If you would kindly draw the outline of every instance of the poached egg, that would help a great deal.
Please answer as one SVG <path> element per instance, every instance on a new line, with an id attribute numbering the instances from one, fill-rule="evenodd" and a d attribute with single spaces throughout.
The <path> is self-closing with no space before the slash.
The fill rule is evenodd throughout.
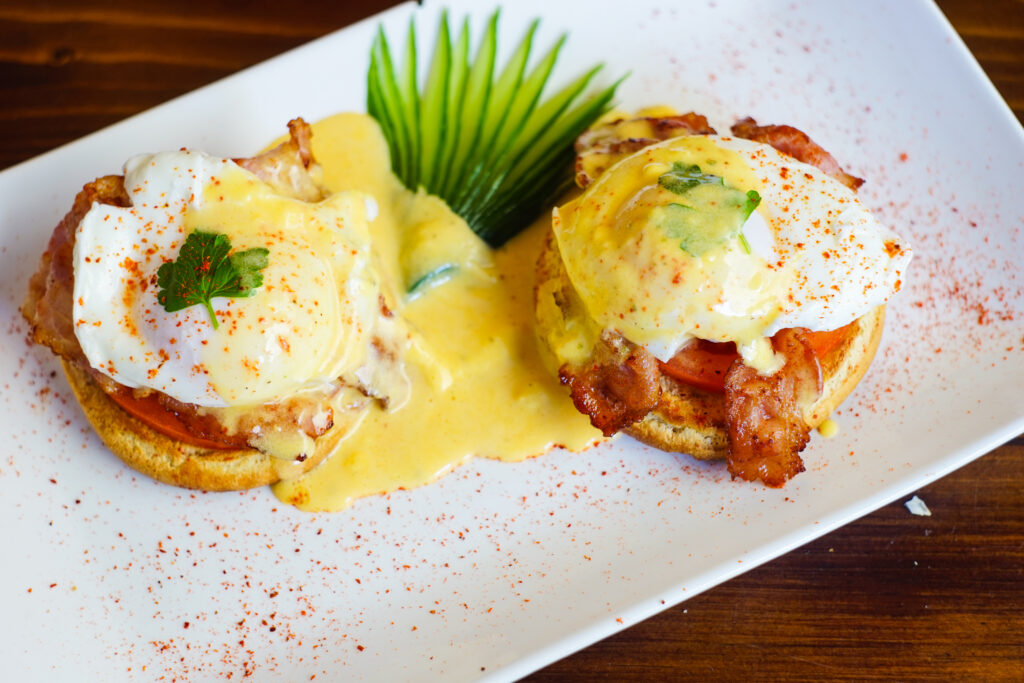
<path id="1" fill-rule="evenodd" d="M 124 186 L 132 205 L 125 208 L 96 203 L 78 226 L 74 254 L 75 279 L 73 312 L 76 335 L 90 364 L 123 386 L 157 390 L 179 401 L 213 408 L 256 405 L 342 380 L 354 385 L 369 376 L 374 338 L 395 334 L 381 314 L 381 287 L 371 256 L 369 226 L 378 209 L 372 197 L 360 192 L 341 192 L 314 204 L 283 195 L 234 162 L 191 150 L 135 156 L 124 165 Z M 222 233 L 230 239 L 232 251 L 262 246 L 270 251 L 262 285 L 248 298 L 213 298 L 212 305 L 220 324 L 217 330 L 203 305 L 168 313 L 158 301 L 157 271 L 162 264 L 175 260 L 187 236 L 195 230 Z"/>
<path id="2" fill-rule="evenodd" d="M 801 327 L 814 331 L 836 330 L 884 303 L 899 289 L 911 252 L 907 243 L 872 217 L 851 190 L 813 166 L 799 162 L 768 145 L 737 138 L 704 135 L 675 138 L 647 147 L 613 166 L 575 200 L 554 211 L 553 228 L 568 276 L 590 316 L 600 327 L 614 329 L 664 362 L 694 339 L 735 343 L 746 364 L 768 374 L 778 364 L 768 339 L 782 328 Z"/>

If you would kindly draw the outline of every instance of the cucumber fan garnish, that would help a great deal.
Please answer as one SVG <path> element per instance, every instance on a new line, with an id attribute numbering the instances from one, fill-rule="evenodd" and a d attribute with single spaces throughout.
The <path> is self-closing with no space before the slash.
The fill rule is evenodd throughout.
<path id="1" fill-rule="evenodd" d="M 509 60 L 496 75 L 498 11 L 488 19 L 484 36 L 471 59 L 468 19 L 464 21 L 453 43 L 447 13 L 443 13 L 423 88 L 417 86 L 417 44 L 415 22 L 411 20 L 400 65 L 393 57 L 383 28 L 379 29 L 372 46 L 368 79 L 367 110 L 380 124 L 391 151 L 393 171 L 408 188 L 425 190 L 442 198 L 482 238 L 496 248 L 523 229 L 572 184 L 573 141 L 606 111 L 620 81 L 584 98 L 584 92 L 602 67 L 598 64 L 554 94 L 542 100 L 543 91 L 567 36 L 563 33 L 546 54 L 529 69 L 528 63 L 539 20 L 534 20 Z"/>

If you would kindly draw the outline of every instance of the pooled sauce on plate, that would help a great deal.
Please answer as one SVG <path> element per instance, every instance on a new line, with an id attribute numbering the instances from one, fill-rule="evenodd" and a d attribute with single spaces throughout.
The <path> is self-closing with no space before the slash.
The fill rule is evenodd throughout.
<path id="1" fill-rule="evenodd" d="M 323 182 L 329 191 L 361 190 L 375 197 L 381 211 L 370 227 L 378 264 L 391 298 L 386 305 L 405 320 L 410 331 L 404 353 L 410 391 L 386 409 L 372 408 L 323 464 L 302 478 L 274 485 L 273 492 L 283 501 L 312 512 L 343 509 L 356 498 L 426 484 L 474 456 L 517 461 L 543 453 L 555 444 L 577 451 L 597 441 L 601 436 L 575 408 L 554 374 L 544 366 L 536 344 L 533 327 L 534 265 L 550 220 L 544 218 L 493 253 L 440 199 L 405 189 L 391 173 L 388 149 L 374 121 L 363 114 L 340 114 L 314 125 L 314 154 L 323 169 Z"/>

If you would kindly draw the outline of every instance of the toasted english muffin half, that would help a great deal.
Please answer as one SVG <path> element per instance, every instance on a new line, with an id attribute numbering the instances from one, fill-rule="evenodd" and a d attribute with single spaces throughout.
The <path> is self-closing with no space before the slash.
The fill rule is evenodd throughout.
<path id="1" fill-rule="evenodd" d="M 354 427 L 362 413 L 358 411 L 348 411 L 336 416 L 333 427 L 316 440 L 316 449 L 301 462 L 280 459 L 254 449 L 221 450 L 205 448 L 181 442 L 156 431 L 118 406 L 89 374 L 75 363 L 61 359 L 63 368 L 75 396 L 89 421 L 106 446 L 131 468 L 161 482 L 181 487 L 211 491 L 243 490 L 271 484 L 307 473 L 326 458 L 344 435 Z"/>
<path id="2" fill-rule="evenodd" d="M 623 431 L 649 445 L 668 451 L 686 453 L 700 459 L 721 459 L 727 456 L 726 408 L 724 395 L 699 389 L 662 374 L 660 379 L 662 392 L 658 405 L 644 418 Z M 853 330 L 821 360 L 822 388 L 820 397 L 805 413 L 805 420 L 811 428 L 817 427 L 845 400 L 867 371 L 880 343 L 884 322 L 885 306 L 880 306 L 855 321 Z M 586 314 L 565 269 L 553 233 L 549 232 L 538 260 L 534 302 L 538 310 L 537 334 L 549 365 L 557 368 L 560 364 L 547 341 L 552 338 L 550 327 L 567 324 L 566 320 Z"/>

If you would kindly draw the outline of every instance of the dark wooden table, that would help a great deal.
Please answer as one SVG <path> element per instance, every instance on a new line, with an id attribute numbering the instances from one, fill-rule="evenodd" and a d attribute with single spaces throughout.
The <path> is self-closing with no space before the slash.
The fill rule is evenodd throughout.
<path id="1" fill-rule="evenodd" d="M 921 491 L 934 516 L 914 517 L 898 502 L 536 673 L 535 680 L 774 679 L 1024 680 L 1024 438 L 1020 437 Z M 4 168 L 298 45 L 393 4 L 387 0 L 298 2 L 218 0 L 184 8 L 183 3 L 15 0 L 0 0 L 0 168 Z M 1019 0 L 943 0 L 939 3 L 1019 118 L 1024 120 L 1024 3 Z"/>

